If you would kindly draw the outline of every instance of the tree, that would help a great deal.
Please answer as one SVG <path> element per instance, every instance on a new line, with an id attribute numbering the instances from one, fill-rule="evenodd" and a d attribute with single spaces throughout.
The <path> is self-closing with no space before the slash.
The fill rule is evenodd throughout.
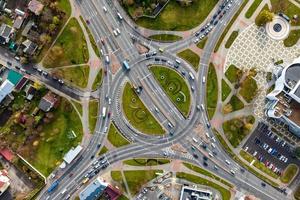
<path id="1" fill-rule="evenodd" d="M 42 44 L 47 44 L 51 42 L 51 36 L 47 35 L 49 34 L 44 33 L 42 34 L 41 34 L 39 39 Z"/>
<path id="2" fill-rule="evenodd" d="M 275 15 L 271 12 L 267 10 L 263 10 L 263 11 L 259 13 L 260 14 L 256 17 L 255 22 L 255 24 L 258 26 L 263 26 L 267 23 L 272 21 L 274 16 Z"/>
<path id="3" fill-rule="evenodd" d="M 227 114 L 233 111 L 232 105 L 230 104 L 226 104 L 223 108 L 223 113 L 226 114 Z"/>
<path id="4" fill-rule="evenodd" d="M 58 16 L 54 16 L 52 19 L 52 23 L 56 25 L 58 25 L 60 22 L 60 20 Z"/>

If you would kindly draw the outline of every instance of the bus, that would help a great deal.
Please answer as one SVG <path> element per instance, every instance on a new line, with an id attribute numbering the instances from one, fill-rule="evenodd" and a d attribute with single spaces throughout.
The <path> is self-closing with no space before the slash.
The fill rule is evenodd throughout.
<path id="1" fill-rule="evenodd" d="M 123 66 L 126 71 L 129 71 L 130 69 L 130 67 L 126 60 L 124 61 L 123 62 Z"/>
<path id="2" fill-rule="evenodd" d="M 106 107 L 103 107 L 102 112 L 102 117 L 105 118 L 106 116 Z"/>
<path id="3" fill-rule="evenodd" d="M 57 179 L 56 182 L 55 180 L 52 184 L 48 189 L 47 192 L 49 193 L 55 190 L 57 187 L 59 183 Z"/>

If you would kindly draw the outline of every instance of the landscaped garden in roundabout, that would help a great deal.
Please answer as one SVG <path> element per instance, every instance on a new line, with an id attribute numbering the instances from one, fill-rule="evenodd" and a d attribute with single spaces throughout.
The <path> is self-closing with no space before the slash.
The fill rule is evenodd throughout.
<path id="1" fill-rule="evenodd" d="M 151 135 L 163 135 L 165 132 L 161 125 L 158 122 L 154 117 L 148 110 L 137 94 L 136 94 L 134 89 L 130 83 L 126 83 L 125 87 L 124 88 L 122 100 L 123 110 L 127 119 L 132 126 L 143 133 Z"/>
<path id="2" fill-rule="evenodd" d="M 186 82 L 182 76 L 174 70 L 167 67 L 156 65 L 150 66 L 150 70 L 153 74 L 155 78 L 170 99 L 177 108 L 185 117 L 189 114 L 191 101 L 190 91 Z"/>

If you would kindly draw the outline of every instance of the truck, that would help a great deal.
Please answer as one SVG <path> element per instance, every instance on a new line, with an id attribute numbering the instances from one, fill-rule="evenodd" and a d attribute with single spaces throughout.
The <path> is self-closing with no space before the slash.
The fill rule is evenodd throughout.
<path id="1" fill-rule="evenodd" d="M 47 192 L 50 193 L 56 189 L 59 184 L 59 181 L 57 180 L 55 181 L 54 181 L 48 189 Z"/>
<path id="2" fill-rule="evenodd" d="M 106 116 L 106 107 L 103 107 L 102 112 L 102 117 L 105 118 Z"/>
<path id="3" fill-rule="evenodd" d="M 126 60 L 124 61 L 123 62 L 123 66 L 126 71 L 129 71 L 130 69 L 130 67 Z"/>

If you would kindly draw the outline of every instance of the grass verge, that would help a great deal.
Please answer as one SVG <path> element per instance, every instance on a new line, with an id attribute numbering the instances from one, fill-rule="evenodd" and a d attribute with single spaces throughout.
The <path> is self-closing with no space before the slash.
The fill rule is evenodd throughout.
<path id="1" fill-rule="evenodd" d="M 199 64 L 200 60 L 200 57 L 195 53 L 191 50 L 189 49 L 187 49 L 178 53 L 177 54 L 179 57 L 185 60 L 192 65 L 196 72 L 197 71 L 198 71 Z"/>
<path id="2" fill-rule="evenodd" d="M 289 164 L 285 170 L 283 174 L 280 178 L 281 182 L 286 183 L 284 184 L 290 183 L 297 174 L 298 172 L 298 166 L 294 164 Z"/>
<path id="3" fill-rule="evenodd" d="M 93 133 L 96 125 L 98 114 L 97 116 L 98 112 L 98 103 L 99 105 L 98 101 L 97 101 L 93 100 L 95 101 L 90 101 L 89 104 L 89 129 L 91 133 Z"/>
<path id="4" fill-rule="evenodd" d="M 227 78 L 231 83 L 235 83 L 239 81 L 242 76 L 242 70 L 241 70 L 234 65 L 230 65 L 227 70 L 226 69 L 225 75 Z"/>
<path id="5" fill-rule="evenodd" d="M 207 37 L 204 38 L 204 39 L 200 41 L 197 45 L 198 48 L 203 49 L 204 48 L 207 41 Z"/>
<path id="6" fill-rule="evenodd" d="M 247 19 L 251 18 L 251 17 L 261 3 L 263 1 L 261 0 L 254 0 L 252 4 L 249 8 L 245 14 L 245 16 Z"/>
<path id="7" fill-rule="evenodd" d="M 239 93 L 244 99 L 246 101 L 249 103 L 254 99 L 257 93 L 257 85 L 255 80 L 254 80 L 249 74 L 241 84 L 241 89 L 240 87 Z"/>
<path id="8" fill-rule="evenodd" d="M 103 71 L 102 68 L 101 68 L 96 77 L 92 86 L 92 90 L 96 90 L 97 88 L 101 86 L 102 82 L 103 75 Z"/>
<path id="9" fill-rule="evenodd" d="M 124 146 L 130 144 L 128 140 L 126 140 L 115 126 L 114 124 L 111 124 L 110 127 L 107 138 L 112 145 L 116 147 L 119 147 Z"/>
<path id="10" fill-rule="evenodd" d="M 291 30 L 291 31 L 289 35 L 284 41 L 284 45 L 287 47 L 291 47 L 295 45 L 296 45 L 300 38 L 300 30 Z"/>
<path id="11" fill-rule="evenodd" d="M 230 48 L 234 41 L 238 36 L 239 31 L 238 33 L 238 31 L 233 31 L 229 37 L 226 43 L 225 42 L 225 47 L 226 49 Z"/>
<path id="12" fill-rule="evenodd" d="M 229 94 L 230 94 L 231 90 L 231 89 L 224 79 L 222 79 L 222 101 L 225 101 Z"/>
<path id="13" fill-rule="evenodd" d="M 214 65 L 211 63 L 210 62 L 208 72 L 207 79 L 206 100 L 207 109 L 208 115 L 210 119 L 213 117 L 216 107 L 218 98 L 218 93 L 217 76 L 216 71 Z"/>
<path id="14" fill-rule="evenodd" d="M 147 38 L 157 41 L 164 42 L 174 42 L 182 39 L 182 37 L 180 36 L 169 34 L 158 34 L 156 35 L 152 35 Z"/>
<path id="15" fill-rule="evenodd" d="M 153 158 L 149 159 L 139 158 L 136 158 L 132 159 L 123 161 L 123 163 L 128 165 L 135 166 L 153 166 L 166 164 L 170 163 L 170 161 L 166 159 L 151 159 Z"/>

